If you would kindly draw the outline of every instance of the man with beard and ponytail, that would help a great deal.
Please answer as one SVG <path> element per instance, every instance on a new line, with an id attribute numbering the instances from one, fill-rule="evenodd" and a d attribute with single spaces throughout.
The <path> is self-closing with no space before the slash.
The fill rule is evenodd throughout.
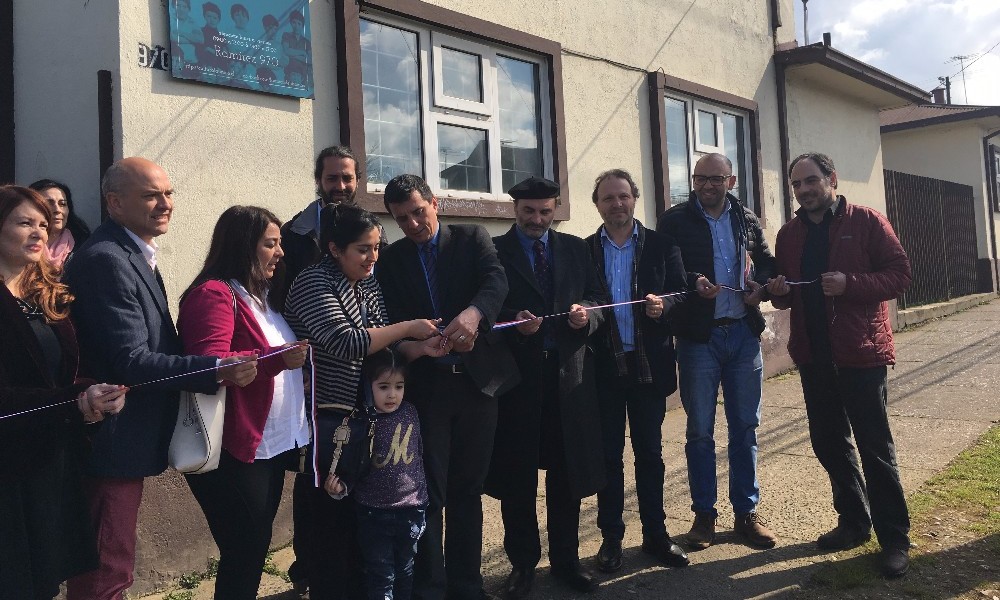
<path id="1" fill-rule="evenodd" d="M 322 150 L 316 158 L 314 174 L 318 198 L 297 214 L 281 228 L 283 250 L 285 251 L 284 261 L 286 266 L 286 282 L 290 285 L 301 270 L 318 262 L 321 256 L 319 245 L 319 214 L 321 209 L 328 204 L 355 204 L 359 177 L 357 160 L 350 148 L 346 146 L 331 146 Z"/>
<path id="2" fill-rule="evenodd" d="M 836 195 L 838 175 L 831 158 L 815 152 L 795 157 L 789 168 L 789 180 L 801 209 L 778 232 L 776 242 L 777 276 L 766 285 L 774 307 L 792 310 L 788 352 L 799 369 L 813 450 L 830 478 L 839 525 L 816 540 L 822 550 L 844 550 L 868 542 L 873 526 L 881 548 L 881 567 L 885 577 L 900 577 L 908 570 L 909 516 L 899 475 L 894 444 L 887 416 L 887 366 L 896 363 L 887 301 L 898 297 L 911 283 L 910 261 L 887 219 L 873 209 L 848 203 L 846 197 Z M 808 282 L 794 287 L 788 282 Z"/>

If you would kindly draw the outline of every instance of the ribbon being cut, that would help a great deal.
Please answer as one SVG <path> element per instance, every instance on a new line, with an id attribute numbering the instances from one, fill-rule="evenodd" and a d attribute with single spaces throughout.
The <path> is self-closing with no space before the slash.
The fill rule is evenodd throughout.
<path id="1" fill-rule="evenodd" d="M 144 382 L 127 387 L 131 389 L 163 382 L 213 370 L 218 367 L 210 368 L 184 373 Z M 75 402 L 75 399 L 33 408 L 15 413 L 0 416 L 0 420 L 11 418 L 22 415 Z M 624 302 L 582 307 L 588 311 L 626 305 L 645 303 L 645 299 Z M 495 331 L 513 327 L 536 319 L 519 320 L 496 323 L 493 327 Z M 258 357 L 238 362 L 248 362 L 252 360 L 260 360 L 281 354 L 296 347 L 292 345 Z M 789 286 L 807 285 L 819 282 L 819 278 L 808 281 L 785 281 Z M 694 291 L 684 291 L 658 295 L 657 298 L 666 298 L 695 293 Z M 547 319 L 569 315 L 569 311 L 536 317 L 538 319 Z M 743 290 L 723 285 L 718 287 L 740 293 L 745 293 L 750 290 Z"/>
<path id="2" fill-rule="evenodd" d="M 524 319 L 512 321 L 498 322 L 493 326 L 492 330 L 500 330 L 512 327 L 539 319 L 546 319 L 569 315 L 570 311 L 541 316 L 530 319 Z M 584 306 L 583 308 L 588 311 L 627 305 L 643 303 L 647 301 L 646 299 L 630 301 L 593 306 Z M 696 292 L 692 290 L 669 293 L 656 296 L 658 298 L 664 298 L 680 296 Z M 820 278 L 809 281 L 786 281 L 786 285 L 806 285 L 818 282 Z M 739 293 L 746 293 L 751 290 L 740 289 L 720 284 L 719 288 L 730 290 Z"/>
<path id="3" fill-rule="evenodd" d="M 140 387 L 154 384 L 185 377 L 217 369 L 219 367 L 213 367 L 179 374 L 144 382 L 126 387 L 130 390 Z M 6 419 L 72 403 L 78 400 L 74 399 L 33 408 L 6 415 L 0 415 L 0 420 Z M 239 364 L 256 360 L 260 360 L 282 354 L 297 347 L 297 345 L 291 345 L 270 353 L 252 358 L 248 357 L 247 360 L 234 362 L 228 364 Z M 310 363 L 311 361 L 311 347 L 310 350 Z"/>

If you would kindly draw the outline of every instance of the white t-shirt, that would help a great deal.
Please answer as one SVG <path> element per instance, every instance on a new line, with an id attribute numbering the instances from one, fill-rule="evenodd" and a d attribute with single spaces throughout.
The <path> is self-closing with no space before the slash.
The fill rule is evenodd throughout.
<path id="1" fill-rule="evenodd" d="M 269 413 L 265 425 L 261 442 L 256 451 L 255 459 L 269 459 L 293 448 L 306 446 L 310 440 L 308 424 L 306 418 L 304 389 L 301 369 L 284 370 L 274 377 L 274 391 Z M 263 305 L 255 298 L 237 281 L 231 280 L 234 289 L 244 302 L 249 305 L 255 319 L 262 330 L 269 346 L 277 346 L 296 341 L 294 334 L 280 313 L 276 312 L 269 306 Z"/>

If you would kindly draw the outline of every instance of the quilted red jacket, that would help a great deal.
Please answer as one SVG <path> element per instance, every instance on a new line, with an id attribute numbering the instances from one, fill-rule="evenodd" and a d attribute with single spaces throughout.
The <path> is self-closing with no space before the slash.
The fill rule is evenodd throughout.
<path id="1" fill-rule="evenodd" d="M 843 295 L 826 298 L 826 310 L 834 364 L 844 367 L 864 368 L 895 364 L 895 353 L 887 301 L 895 298 L 907 288 L 911 280 L 910 262 L 888 220 L 875 210 L 862 206 L 850 205 L 842 195 L 829 231 L 830 244 L 828 271 L 840 271 L 847 275 L 847 285 Z M 801 258 L 807 232 L 806 217 L 801 210 L 778 231 L 775 249 L 777 271 L 791 281 L 801 281 Z M 784 296 L 771 298 L 773 306 L 780 309 L 791 308 L 791 328 L 788 351 L 796 365 L 812 363 L 811 351 L 805 324 L 803 301 L 798 287 L 793 286 L 791 293 Z"/>

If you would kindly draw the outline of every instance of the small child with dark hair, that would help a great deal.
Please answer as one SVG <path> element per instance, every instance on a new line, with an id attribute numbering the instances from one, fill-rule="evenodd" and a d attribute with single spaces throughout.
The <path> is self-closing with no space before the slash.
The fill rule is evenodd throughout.
<path id="1" fill-rule="evenodd" d="M 358 536 L 365 566 L 367 594 L 371 600 L 409 600 L 412 592 L 413 567 L 418 541 L 425 528 L 425 517 L 428 495 L 422 459 L 422 443 L 417 412 L 413 405 L 403 401 L 405 385 L 405 366 L 400 354 L 388 348 L 366 357 L 362 371 L 362 385 L 370 385 L 377 416 L 373 441 L 371 471 L 349 491 L 337 475 L 329 474 L 323 487 L 331 496 L 342 497 L 349 492 L 354 495 L 358 511 Z"/>

